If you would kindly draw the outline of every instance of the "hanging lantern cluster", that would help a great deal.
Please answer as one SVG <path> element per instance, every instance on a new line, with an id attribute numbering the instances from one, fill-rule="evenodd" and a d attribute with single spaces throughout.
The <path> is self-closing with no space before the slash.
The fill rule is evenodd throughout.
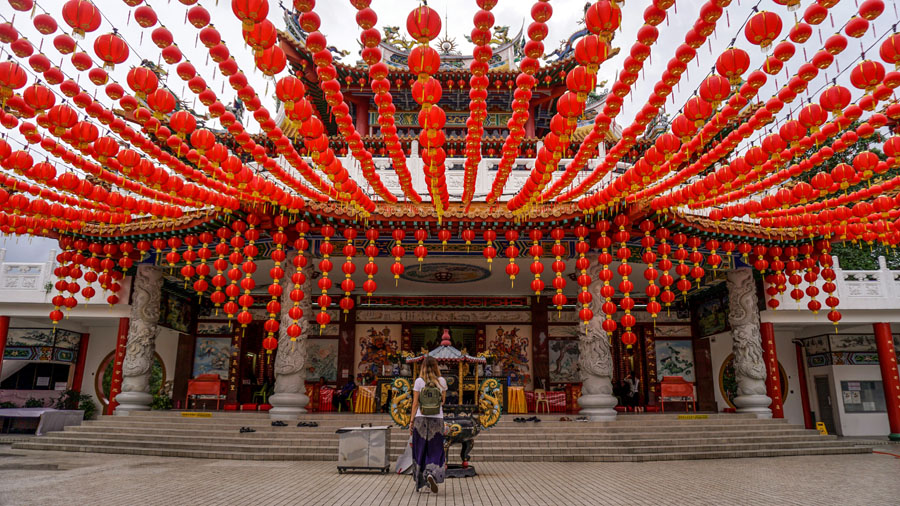
<path id="1" fill-rule="evenodd" d="M 200 262 L 194 271 L 198 278 L 191 286 L 201 298 L 209 288 L 209 282 L 205 280 L 210 276 L 211 272 L 210 266 L 208 262 L 212 255 L 209 245 L 214 239 L 214 235 L 209 232 L 203 232 L 199 234 L 198 239 L 200 246 L 197 251 L 197 256 Z"/>
<path id="2" fill-rule="evenodd" d="M 240 283 L 243 293 L 238 300 L 241 310 L 237 318 L 243 329 L 253 320 L 250 310 L 255 300 L 251 294 L 256 285 L 252 276 L 256 272 L 257 266 L 253 259 L 258 255 L 258 247 L 254 244 L 260 237 L 260 230 L 257 228 L 261 221 L 259 216 L 255 214 L 249 214 L 246 218 L 248 228 L 245 233 L 245 237 L 247 242 L 243 249 L 245 260 L 241 266 L 244 276 Z"/>
<path id="3" fill-rule="evenodd" d="M 345 261 L 342 266 L 342 271 L 344 274 L 344 279 L 341 283 L 341 288 L 344 293 L 344 296 L 339 303 L 340 307 L 345 315 L 354 307 L 354 300 L 351 294 L 356 287 L 356 283 L 352 280 L 352 276 L 355 272 L 356 268 L 352 258 L 356 255 L 357 249 L 354 244 L 357 233 L 356 229 L 352 227 L 348 227 L 343 230 L 343 235 L 347 242 L 343 248 L 342 252 L 345 257 Z"/>
<path id="4" fill-rule="evenodd" d="M 508 243 L 507 247 L 504 251 L 508 261 L 505 271 L 509 277 L 511 282 L 511 288 L 513 288 L 516 276 L 520 273 L 520 268 L 516 263 L 516 259 L 519 254 L 519 249 L 515 244 L 519 237 L 519 231 L 512 229 L 510 229 L 505 232 L 505 237 Z"/>
<path id="5" fill-rule="evenodd" d="M 476 177 L 481 158 L 481 143 L 484 132 L 483 124 L 487 116 L 487 89 L 490 83 L 490 79 L 487 75 L 493 54 L 490 42 L 493 36 L 491 31 L 494 25 L 494 15 L 489 11 L 496 4 L 496 0 L 478 2 L 482 8 L 475 13 L 473 20 L 475 27 L 472 31 L 472 42 L 476 45 L 472 52 L 473 60 L 469 68 L 471 75 L 469 82 L 469 117 L 466 122 L 467 131 L 465 141 L 465 156 L 462 202 L 466 204 L 470 203 L 474 196 Z"/>
<path id="6" fill-rule="evenodd" d="M 379 252 L 376 242 L 379 236 L 378 229 L 371 228 L 366 231 L 366 238 L 368 242 L 365 248 L 365 253 L 367 257 L 367 262 L 364 268 L 367 278 L 363 285 L 363 289 L 370 298 L 377 288 L 377 284 L 374 280 L 374 275 L 378 273 L 378 268 L 375 262 L 375 257 L 377 257 Z"/>
<path id="7" fill-rule="evenodd" d="M 402 259 L 405 254 L 405 250 L 402 244 L 402 241 L 405 237 L 405 231 L 399 228 L 392 231 L 392 237 L 395 242 L 393 247 L 391 249 L 391 253 L 394 258 L 394 262 L 391 266 L 391 273 L 393 274 L 395 281 L 395 286 L 397 286 L 400 276 L 405 272 L 405 268 L 402 263 Z"/>
<path id="8" fill-rule="evenodd" d="M 390 92 L 391 82 L 387 79 L 389 68 L 382 60 L 382 52 L 378 46 L 381 42 L 381 33 L 374 27 L 377 20 L 377 14 L 369 7 L 370 1 L 355 0 L 351 2 L 358 10 L 356 17 L 357 23 L 362 30 L 360 38 L 363 47 L 362 52 L 363 59 L 369 66 L 369 81 L 371 89 L 375 94 L 374 102 L 378 110 L 378 121 L 384 143 L 398 177 L 398 181 L 405 196 L 415 203 L 421 203 L 422 199 L 418 192 L 412 187 L 412 177 L 406 163 L 406 157 L 398 135 L 394 115 L 396 108 L 393 104 L 393 98 Z M 322 49 L 317 46 L 318 51 Z"/>
<path id="9" fill-rule="evenodd" d="M 420 155 L 424 163 L 425 179 L 426 185 L 439 220 L 440 221 L 449 203 L 449 195 L 444 174 L 446 153 L 443 147 L 446 140 L 443 128 L 446 122 L 446 114 L 438 104 L 442 95 L 442 83 L 433 77 L 440 66 L 440 54 L 428 45 L 434 39 L 439 36 L 442 25 L 440 15 L 425 4 L 413 10 L 407 17 L 407 29 L 410 35 L 419 45 L 411 50 L 407 61 L 411 72 L 418 76 L 412 87 L 412 97 L 422 108 L 418 116 L 419 127 L 423 128 L 418 138 L 420 149 Z"/>
<path id="10" fill-rule="evenodd" d="M 289 219 L 283 215 L 278 215 L 273 220 L 273 225 L 277 228 L 271 235 L 275 247 L 270 256 L 274 264 L 269 273 L 272 281 L 267 290 L 271 298 L 265 307 L 269 317 L 264 324 L 264 329 L 267 334 L 263 341 L 263 347 L 269 354 L 277 348 L 278 338 L 274 336 L 280 330 L 281 298 L 283 291 L 281 280 L 285 274 L 282 264 L 287 258 L 284 248 L 288 239 L 284 229 L 289 225 Z"/>
<path id="11" fill-rule="evenodd" d="M 492 204 L 501 196 L 520 150 L 520 146 L 527 133 L 526 126 L 531 119 L 530 106 L 533 88 L 537 83 L 534 74 L 540 70 L 540 60 L 544 54 L 543 40 L 548 32 L 546 23 L 552 15 L 552 7 L 547 0 L 539 0 L 532 5 L 531 14 L 533 21 L 527 32 L 528 39 L 523 48 L 525 56 L 519 63 L 520 72 L 515 81 L 516 89 L 513 94 L 512 114 L 507 124 L 509 132 L 501 149 L 501 158 L 498 164 L 498 169 L 485 202 Z"/>
<path id="12" fill-rule="evenodd" d="M 308 265 L 308 259 L 306 256 L 306 252 L 309 246 L 309 242 L 305 235 L 310 231 L 310 225 L 305 221 L 298 221 L 295 226 L 295 230 L 298 232 L 299 236 L 294 242 L 294 247 L 297 252 L 292 261 L 296 270 L 292 275 L 291 281 L 293 285 L 289 295 L 292 305 L 288 311 L 288 315 L 292 322 L 288 327 L 286 332 L 292 342 L 295 342 L 302 333 L 302 328 L 299 324 L 300 320 L 308 316 L 304 314 L 303 310 L 300 306 L 301 301 L 306 297 L 303 291 L 303 285 L 306 281 L 306 274 L 302 271 Z"/>
<path id="13" fill-rule="evenodd" d="M 328 310 L 331 303 L 331 298 L 328 294 L 328 290 L 332 287 L 332 282 L 329 277 L 329 273 L 332 269 L 333 265 L 330 259 L 330 255 L 334 252 L 334 245 L 331 240 L 335 233 L 334 227 L 330 225 L 325 225 L 321 227 L 320 232 L 323 238 L 320 244 L 319 251 L 322 256 L 318 266 L 322 275 L 319 279 L 317 283 L 321 293 L 317 300 L 320 310 L 316 316 L 316 320 L 320 327 L 320 334 L 330 322 L 331 318 Z"/>
<path id="14" fill-rule="evenodd" d="M 532 244 L 529 248 L 529 253 L 532 259 L 530 270 L 534 277 L 530 285 L 531 289 L 538 298 L 545 287 L 545 283 L 541 278 L 544 268 L 541 259 L 544 252 L 543 248 L 540 242 L 543 236 L 542 230 L 538 229 L 532 229 L 529 234 Z"/>
<path id="15" fill-rule="evenodd" d="M 561 242 L 565 235 L 564 229 L 557 227 L 551 230 L 551 238 L 555 241 L 550 251 L 554 258 L 551 267 L 555 274 L 552 285 L 556 292 L 552 299 L 553 304 L 556 306 L 558 312 L 561 312 L 563 307 L 567 301 L 567 297 L 562 293 L 566 285 L 566 281 L 562 274 L 565 271 L 566 265 L 562 259 L 566 252 L 565 246 Z"/>
<path id="16" fill-rule="evenodd" d="M 655 323 L 657 317 L 662 308 L 661 304 L 656 300 L 661 294 L 661 289 L 656 283 L 659 273 L 654 266 L 657 256 L 653 250 L 656 240 L 652 235 L 655 225 L 651 220 L 646 220 L 640 223 L 640 230 L 644 233 L 641 239 L 642 253 L 641 258 L 645 265 L 644 276 L 648 283 L 645 292 L 648 298 L 647 311 Z"/>
<path id="17" fill-rule="evenodd" d="M 592 280 L 587 271 L 590 265 L 590 261 L 586 258 L 586 254 L 590 249 L 590 243 L 585 240 L 590 230 L 584 225 L 578 225 L 575 229 L 575 234 L 578 240 L 576 244 L 576 251 L 578 257 L 575 263 L 575 267 L 579 274 L 577 278 L 577 282 L 580 288 L 577 298 L 577 302 L 583 306 L 579 311 L 579 318 L 586 326 L 593 318 L 593 312 L 590 308 L 593 298 L 592 294 L 588 290 Z"/>
<path id="18" fill-rule="evenodd" d="M 414 237 L 417 242 L 417 246 L 413 250 L 414 254 L 416 257 L 419 264 L 419 268 L 421 271 L 421 266 L 424 260 L 428 253 L 427 247 L 424 245 L 424 241 L 427 239 L 428 235 L 427 230 L 420 228 L 414 232 Z"/>

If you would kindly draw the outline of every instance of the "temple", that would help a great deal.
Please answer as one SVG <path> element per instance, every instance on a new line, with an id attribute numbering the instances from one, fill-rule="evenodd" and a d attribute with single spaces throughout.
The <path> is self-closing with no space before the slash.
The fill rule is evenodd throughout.
<path id="1" fill-rule="evenodd" d="M 355 21 L 319 16 L 327 2 L 233 2 L 234 14 L 185 0 L 170 4 L 189 22 L 177 31 L 159 22 L 149 5 L 127 8 L 142 35 L 89 27 L 92 14 L 68 1 L 58 30 L 21 15 L 3 26 L 2 41 L 13 57 L 0 64 L 5 139 L 0 141 L 0 229 L 6 236 L 0 252 L 0 403 L 9 408 L 52 406 L 66 390 L 84 394 L 102 418 L 124 426 L 148 410 L 184 413 L 264 413 L 273 420 L 304 420 L 321 413 L 380 415 L 390 411 L 394 380 L 414 378 L 414 357 L 431 352 L 443 360 L 452 404 L 479 405 L 486 380 L 497 381 L 499 409 L 510 418 L 524 413 L 625 424 L 664 414 L 752 421 L 759 430 L 781 430 L 900 439 L 900 388 L 896 360 L 900 328 L 897 169 L 900 74 L 884 67 L 900 62 L 900 39 L 877 13 L 865 12 L 881 40 L 862 62 L 804 34 L 828 15 L 833 2 L 764 41 L 773 12 L 751 13 L 736 40 L 714 56 L 704 54 L 713 30 L 735 31 L 723 23 L 727 1 L 705 3 L 692 28 L 663 24 L 674 1 L 653 1 L 634 40 L 622 40 L 620 2 L 587 2 L 581 22 L 556 49 L 545 38 L 553 9 L 542 0 L 512 26 L 495 25 L 492 0 L 481 0 L 467 44 L 442 31 L 442 16 L 426 5 L 417 6 L 401 26 L 380 25 L 368 1 L 354 0 Z M 43 52 L 87 57 L 84 69 L 37 64 L 26 29 L 48 35 Z M 625 102 L 646 70 L 655 83 L 645 105 Z M 323 34 L 345 29 L 360 33 L 359 47 L 337 48 Z M 810 453 L 845 453 L 859 450 L 825 438 L 805 449 Z M 58 449 L 105 446 L 72 433 L 55 441 Z M 242 28 L 243 41 L 210 20 L 211 12 Z M 664 30 L 685 38 L 672 49 L 655 44 Z M 650 50 L 667 64 L 659 77 L 649 74 Z M 760 456 L 787 447 L 755 441 Z M 700 57 L 715 69 L 701 76 L 692 63 Z M 102 41 L 84 53 L 78 34 Z M 16 447 L 54 449 L 39 438 Z M 852 82 L 834 81 L 836 60 Z"/>

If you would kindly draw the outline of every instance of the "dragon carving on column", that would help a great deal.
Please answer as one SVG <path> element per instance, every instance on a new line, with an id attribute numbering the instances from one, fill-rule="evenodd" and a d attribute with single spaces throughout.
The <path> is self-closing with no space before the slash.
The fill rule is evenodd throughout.
<path id="1" fill-rule="evenodd" d="M 750 269 L 738 269 L 728 273 L 729 319 L 732 329 L 735 374 L 738 386 L 737 396 L 748 395 L 766 395 L 765 381 L 766 377 L 766 369 L 762 354 L 759 318 L 758 314 L 756 289 Z"/>
<path id="2" fill-rule="evenodd" d="M 594 280 L 588 288 L 593 298 L 590 306 L 595 316 L 586 326 L 580 336 L 578 345 L 580 354 L 579 359 L 580 373 L 583 383 L 582 392 L 587 395 L 596 394 L 610 395 L 612 391 L 611 378 L 613 371 L 608 334 L 602 329 L 602 323 L 604 316 L 602 312 L 602 303 L 604 299 L 600 293 L 602 282 Z M 602 266 L 594 262 L 588 271 L 591 278 L 597 280 Z"/>
<path id="3" fill-rule="evenodd" d="M 305 295 L 300 304 L 304 317 L 297 321 L 301 329 L 301 335 L 293 342 L 287 332 L 287 328 L 294 323 L 285 309 L 281 315 L 281 324 L 279 328 L 279 338 L 274 367 L 276 378 L 274 393 L 304 393 L 305 367 L 307 356 L 306 340 L 309 335 L 309 322 L 308 317 L 312 314 L 310 293 L 312 276 L 311 267 L 307 266 L 304 270 L 306 279 L 302 286 Z M 285 279 L 290 279 L 296 271 L 292 261 L 296 253 L 292 252 L 283 263 L 285 272 Z M 284 290 L 281 303 L 283 308 L 291 307 L 293 303 L 289 295 L 291 290 Z"/>
<path id="4" fill-rule="evenodd" d="M 132 285 L 133 294 L 130 324 L 125 356 L 122 367 L 123 375 L 122 392 L 150 392 L 150 374 L 155 348 L 155 340 L 158 334 L 158 323 L 160 315 L 160 303 L 163 274 L 161 270 L 152 265 L 143 264 L 138 266 Z"/>

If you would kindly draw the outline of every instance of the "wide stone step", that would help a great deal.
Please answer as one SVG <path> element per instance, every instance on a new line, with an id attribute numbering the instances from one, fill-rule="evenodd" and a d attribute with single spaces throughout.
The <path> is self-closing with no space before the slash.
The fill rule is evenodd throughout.
<path id="1" fill-rule="evenodd" d="M 781 434 L 771 431 L 760 430 L 742 433 L 695 432 L 674 438 L 666 432 L 634 434 L 609 434 L 585 435 L 575 438 L 568 435 L 558 435 L 548 434 L 541 437 L 521 436 L 503 436 L 487 432 L 479 435 L 477 441 L 478 446 L 499 445 L 518 445 L 532 443 L 550 447 L 554 446 L 565 447 L 604 442 L 615 442 L 622 445 L 635 444 L 658 444 L 676 440 L 680 442 L 691 442 L 711 441 L 724 442 L 728 441 L 809 440 L 832 439 L 836 436 L 822 436 L 815 430 L 785 431 Z M 241 433 L 233 431 L 214 434 L 198 434 L 192 431 L 170 431 L 153 434 L 134 429 L 128 430 L 107 431 L 89 427 L 77 427 L 67 427 L 65 431 L 50 433 L 43 437 L 50 440 L 63 440 L 77 438 L 102 437 L 111 439 L 139 441 L 172 441 L 189 440 L 201 442 L 240 441 L 252 440 L 256 444 L 266 445 L 295 444 L 299 441 L 308 442 L 312 444 L 337 444 L 338 437 L 335 433 L 321 432 L 287 431 L 275 434 L 267 433 Z M 405 431 L 399 434 L 392 434 L 392 442 L 397 445 L 406 444 L 407 439 Z"/>
<path id="2" fill-rule="evenodd" d="M 784 420 L 758 420 L 749 415 L 714 415 L 701 419 L 682 419 L 668 415 L 624 415 L 614 422 L 564 422 L 542 415 L 542 423 L 515 423 L 510 416 L 493 428 L 479 434 L 472 454 L 472 461 L 633 461 L 864 452 L 871 450 L 788 423 Z M 339 436 L 334 432 L 339 428 L 356 426 L 366 421 L 392 427 L 389 453 L 394 459 L 407 448 L 408 432 L 392 424 L 386 415 L 356 415 L 324 414 L 304 415 L 302 419 L 319 423 L 319 427 L 273 427 L 267 413 L 226 414 L 214 413 L 207 417 L 182 417 L 180 412 L 135 412 L 130 416 L 106 417 L 44 436 L 16 443 L 14 448 L 125 454 L 260 460 L 336 460 Z M 458 448 L 452 448 L 450 462 L 458 462 Z M 257 429 L 252 433 L 240 433 L 238 428 L 247 426 Z"/>
<path id="3" fill-rule="evenodd" d="M 736 442 L 696 444 L 667 444 L 652 446 L 588 445 L 573 447 L 564 447 L 550 448 L 532 445 L 515 447 L 502 447 L 476 446 L 471 454 L 473 460 L 496 459 L 503 457 L 515 458 L 519 456 L 548 455 L 636 454 L 652 454 L 693 451 L 716 451 L 729 450 L 735 452 L 768 449 L 810 449 L 825 446 L 834 446 L 836 442 L 829 440 L 822 441 L 809 441 L 754 443 L 740 443 Z M 244 453 L 291 453 L 300 458 L 308 456 L 337 455 L 337 445 L 322 446 L 306 444 L 269 446 L 264 445 L 227 443 L 155 442 L 120 441 L 104 439 L 63 440 L 57 443 L 48 442 L 38 443 L 59 446 L 100 447 L 112 448 L 121 447 L 135 447 L 175 451 L 181 450 Z M 394 459 L 405 450 L 404 445 L 391 445 L 389 452 Z"/>
<path id="4" fill-rule="evenodd" d="M 664 453 L 674 451 L 710 451 L 720 449 L 745 450 L 771 448 L 798 448 L 834 445 L 834 440 L 786 441 L 752 442 L 728 441 L 720 443 L 704 442 L 690 443 L 680 442 L 662 442 L 656 445 L 643 445 L 633 446 L 598 443 L 575 446 L 549 448 L 545 446 L 532 444 L 512 445 L 477 445 L 473 451 L 474 458 L 484 455 L 526 455 L 544 452 L 552 454 L 634 453 Z M 294 444 L 262 445 L 250 440 L 227 442 L 203 442 L 186 440 L 178 441 L 150 441 L 120 440 L 109 438 L 97 437 L 95 438 L 72 438 L 57 440 L 45 438 L 37 443 L 56 443 L 63 445 L 125 447 L 140 447 L 179 450 L 197 450 L 270 453 L 284 453 L 288 447 L 294 453 L 336 453 L 338 444 L 320 445 L 299 441 Z M 404 449 L 404 444 L 391 444 L 391 451 L 398 454 Z"/>
<path id="5" fill-rule="evenodd" d="M 524 447 L 535 448 L 564 448 L 593 447 L 613 445 L 624 447 L 646 447 L 663 446 L 669 444 L 692 445 L 736 443 L 754 444 L 833 441 L 837 436 L 822 436 L 814 432 L 807 435 L 768 435 L 770 434 L 731 436 L 699 435 L 689 438 L 616 439 L 601 437 L 591 437 L 563 440 L 506 439 L 500 438 L 484 439 L 480 436 L 476 443 L 477 448 L 493 449 L 518 448 Z M 198 444 L 229 444 L 283 447 L 315 446 L 320 447 L 337 448 L 338 440 L 335 434 L 328 438 L 316 438 L 301 434 L 286 434 L 273 438 L 261 436 L 256 433 L 234 434 L 227 436 L 222 436 L 129 434 L 78 431 L 80 432 L 55 432 L 43 436 L 41 440 L 63 443 L 79 443 L 97 440 L 106 440 L 131 444 L 180 443 L 188 442 Z M 391 441 L 391 448 L 402 448 L 408 443 L 406 438 L 393 437 Z"/>
<path id="6" fill-rule="evenodd" d="M 716 431 L 702 430 L 675 432 L 661 430 L 642 432 L 608 432 L 598 431 L 578 433 L 533 432 L 529 433 L 504 433 L 491 430 L 483 432 L 477 437 L 479 442 L 499 441 L 504 442 L 535 441 L 544 441 L 549 444 L 567 441 L 575 441 L 591 439 L 604 440 L 652 439 L 684 439 L 718 437 L 729 438 L 768 436 L 788 436 L 803 437 L 820 435 L 817 431 L 790 425 L 774 429 L 756 427 L 746 430 Z M 63 432 L 56 434 L 119 434 L 124 437 L 137 436 L 145 436 L 151 438 L 163 438 L 168 436 L 224 438 L 237 436 L 265 440 L 276 440 L 282 438 L 300 438 L 330 440 L 338 440 L 334 431 L 317 428 L 306 428 L 284 427 L 277 431 L 263 430 L 252 433 L 241 434 L 237 428 L 227 430 L 199 431 L 188 429 L 147 429 L 131 427 L 112 428 L 83 425 L 66 427 Z M 408 432 L 404 430 L 391 431 L 392 439 L 406 441 Z"/>
<path id="7" fill-rule="evenodd" d="M 472 461 L 493 462 L 516 461 L 579 462 L 634 462 L 668 460 L 708 459 L 727 458 L 792 456 L 805 455 L 829 455 L 863 453 L 872 452 L 870 447 L 843 445 L 799 448 L 772 448 L 737 451 L 730 449 L 718 449 L 711 451 L 692 451 L 651 454 L 550 454 L 544 452 L 527 455 L 482 455 Z M 316 453 L 300 454 L 293 452 L 234 452 L 209 450 L 172 450 L 157 448 L 73 445 L 59 445 L 34 442 L 15 443 L 14 448 L 19 449 L 45 450 L 140 455 L 242 460 L 267 460 L 336 461 L 336 454 Z M 458 457 L 451 455 L 450 462 L 458 461 Z"/>
<path id="8" fill-rule="evenodd" d="M 781 421 L 761 420 L 757 422 L 751 421 L 737 421 L 730 423 L 699 421 L 682 421 L 670 423 L 625 423 L 614 425 L 604 425 L 592 422 L 533 422 L 494 426 L 490 430 L 505 433 L 545 431 L 577 433 L 583 433 L 591 430 L 619 432 L 651 430 L 655 428 L 671 431 L 687 431 L 702 428 L 706 430 L 743 430 L 755 427 L 780 427 L 789 425 Z M 127 421 L 103 419 L 84 423 L 88 426 L 98 426 L 112 428 L 126 426 L 140 428 L 151 428 L 174 429 L 188 428 L 198 430 L 237 429 L 243 426 L 252 427 L 257 430 L 268 430 L 272 431 L 283 430 L 285 427 L 272 427 L 270 421 L 227 423 L 210 423 L 200 420 L 156 421 L 148 421 L 135 419 Z M 340 428 L 356 426 L 360 424 L 329 424 L 319 422 L 319 429 L 336 430 Z M 385 423 L 397 430 L 402 430 L 400 427 Z"/>
<path id="9" fill-rule="evenodd" d="M 145 412 L 133 412 L 126 416 L 100 416 L 100 420 L 162 421 L 173 422 L 239 423 L 261 422 L 270 420 L 268 413 L 239 413 L 162 411 L 147 411 Z M 697 414 L 705 418 L 693 418 L 694 414 L 639 414 L 619 415 L 615 421 L 589 422 L 601 426 L 613 426 L 619 424 L 650 423 L 660 422 L 669 423 L 700 423 L 713 421 L 723 423 L 738 423 L 757 420 L 754 415 L 738 414 Z M 314 421 L 323 423 L 352 425 L 362 423 L 392 423 L 392 419 L 386 414 L 341 414 L 314 413 L 301 415 L 293 420 Z M 536 416 L 545 423 L 572 423 L 570 422 L 559 422 L 561 418 L 577 418 L 578 415 L 561 413 L 545 414 L 507 414 L 499 420 L 498 425 L 517 424 L 513 419 L 520 418 L 529 418 Z M 787 423 L 786 419 L 768 419 L 768 423 Z M 684 415 L 692 418 L 678 418 Z"/>
<path id="10" fill-rule="evenodd" d="M 253 412 L 189 411 L 169 410 L 171 411 L 146 411 L 132 412 L 126 416 L 102 416 L 101 419 L 121 419 L 126 418 L 135 419 L 139 418 L 148 419 L 187 419 L 181 413 L 203 414 L 205 420 L 235 420 L 240 421 L 256 419 L 269 420 L 269 413 Z M 332 421 L 343 423 L 360 423 L 372 421 L 379 421 L 390 422 L 390 416 L 384 413 L 363 414 L 347 413 L 330 413 L 310 413 L 299 415 L 296 420 Z M 622 421 L 632 422 L 637 421 L 643 422 L 660 420 L 677 421 L 679 416 L 686 415 L 694 417 L 695 413 L 664 413 L 618 414 L 616 422 L 593 422 L 595 423 L 612 424 Z M 512 423 L 512 418 L 537 416 L 545 420 L 557 420 L 561 417 L 575 418 L 580 415 L 563 413 L 517 414 L 504 413 L 499 423 Z M 705 416 L 707 420 L 756 420 L 755 415 L 749 414 L 725 413 L 708 413 L 700 412 L 695 414 Z"/>

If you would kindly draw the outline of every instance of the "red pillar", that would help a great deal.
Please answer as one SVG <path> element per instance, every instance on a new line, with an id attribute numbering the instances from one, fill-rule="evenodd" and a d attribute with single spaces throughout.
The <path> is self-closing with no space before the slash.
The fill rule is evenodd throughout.
<path id="1" fill-rule="evenodd" d="M 366 137 L 365 136 L 369 135 L 369 102 L 367 97 L 353 97 L 353 101 L 356 107 L 355 127 L 360 136 Z"/>
<path id="2" fill-rule="evenodd" d="M 890 324 L 886 323 L 874 323 L 873 326 L 881 371 L 890 429 L 890 440 L 900 441 L 900 378 L 898 378 L 898 370 L 896 353 L 894 348 Z"/>
<path id="3" fill-rule="evenodd" d="M 782 395 L 780 384 L 780 373 L 777 358 L 773 323 L 768 322 L 760 324 L 763 358 L 765 362 L 767 371 L 766 382 L 767 395 L 773 400 L 770 406 L 774 418 L 784 418 Z"/>
<path id="4" fill-rule="evenodd" d="M 72 385 L 72 389 L 77 391 L 80 393 L 82 390 L 82 385 L 84 374 L 84 370 L 90 334 L 84 332 L 81 336 L 78 353 Z"/>
<path id="5" fill-rule="evenodd" d="M 116 348 L 113 360 L 113 372 L 111 380 L 109 399 L 106 414 L 109 415 L 113 414 L 116 406 L 115 397 L 121 390 L 123 376 L 122 367 L 126 353 L 126 349 L 130 319 L 124 318 L 120 318 L 116 344 Z"/>
<path id="6" fill-rule="evenodd" d="M 810 402 L 808 391 L 808 386 L 805 367 L 805 362 L 803 358 L 803 348 L 799 342 L 795 342 L 795 347 L 798 371 L 798 380 L 800 384 L 800 392 L 805 429 L 814 429 L 813 419 L 812 421 Z"/>
<path id="7" fill-rule="evenodd" d="M 5 353 L 5 348 L 7 341 L 10 320 L 10 316 L 0 316 L 0 372 L 2 372 L 2 363 L 3 357 Z"/>
<path id="8" fill-rule="evenodd" d="M 529 106 L 529 114 L 528 119 L 525 126 L 525 135 L 527 138 L 531 138 L 535 137 L 535 125 L 534 116 L 537 112 L 537 108 Z"/>

